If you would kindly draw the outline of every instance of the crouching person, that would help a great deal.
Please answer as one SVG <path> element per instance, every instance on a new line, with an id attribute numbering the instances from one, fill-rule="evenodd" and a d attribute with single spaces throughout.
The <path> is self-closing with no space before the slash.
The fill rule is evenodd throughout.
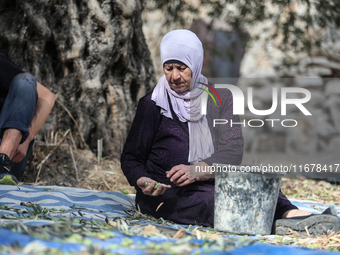
<path id="1" fill-rule="evenodd" d="M 26 167 L 28 159 L 32 151 L 32 147 L 34 142 L 34 137 L 44 124 L 52 109 L 55 102 L 55 95 L 48 89 L 35 80 L 33 76 L 23 71 L 9 59 L 0 53 L 0 184 L 12 185 L 16 185 L 18 182 L 17 178 L 22 176 Z"/>

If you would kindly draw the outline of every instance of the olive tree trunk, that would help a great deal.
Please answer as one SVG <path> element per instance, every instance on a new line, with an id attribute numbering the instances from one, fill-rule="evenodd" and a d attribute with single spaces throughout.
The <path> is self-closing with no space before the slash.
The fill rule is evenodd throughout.
<path id="1" fill-rule="evenodd" d="M 75 135 L 78 131 L 77 125 L 87 145 L 96 151 L 97 139 L 103 139 L 103 154 L 117 157 L 120 153 L 135 113 L 136 104 L 139 98 L 151 89 L 155 84 L 154 72 L 150 55 L 142 30 L 141 12 L 145 4 L 143 0 L 26 0 L 1 0 L 0 7 L 0 52 L 11 58 L 19 67 L 35 76 L 37 80 L 56 94 L 58 102 L 43 129 L 42 133 L 52 130 L 64 130 L 71 128 Z M 79 134 L 76 139 L 79 147 L 84 145 Z M 74 118 L 75 123 L 65 109 L 69 111 Z"/>

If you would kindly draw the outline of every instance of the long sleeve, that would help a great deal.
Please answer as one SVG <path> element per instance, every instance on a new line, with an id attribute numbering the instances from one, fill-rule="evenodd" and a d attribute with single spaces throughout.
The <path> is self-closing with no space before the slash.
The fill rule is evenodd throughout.
<path id="1" fill-rule="evenodd" d="M 237 165 L 241 164 L 243 155 L 243 147 L 244 143 L 242 133 L 242 124 L 233 124 L 236 123 L 240 123 L 239 115 L 233 115 L 233 99 L 232 95 L 230 91 L 226 89 L 216 89 L 221 98 L 222 102 L 222 106 L 218 104 L 216 107 L 210 97 L 208 103 L 207 117 L 209 125 L 210 130 L 213 138 L 214 148 L 214 154 L 210 157 L 202 161 L 210 165 L 214 163 Z M 220 119 L 228 122 L 225 124 L 217 124 L 214 128 L 213 123 L 214 119 Z M 233 123 L 231 127 L 231 122 Z"/>
<path id="2" fill-rule="evenodd" d="M 141 177 L 148 177 L 152 178 L 146 169 L 146 165 L 153 143 L 155 135 L 159 127 L 160 116 L 159 109 L 153 101 L 151 101 L 151 92 L 139 100 L 135 117 L 121 155 L 121 167 L 126 177 L 131 185 L 136 187 L 137 180 Z"/>

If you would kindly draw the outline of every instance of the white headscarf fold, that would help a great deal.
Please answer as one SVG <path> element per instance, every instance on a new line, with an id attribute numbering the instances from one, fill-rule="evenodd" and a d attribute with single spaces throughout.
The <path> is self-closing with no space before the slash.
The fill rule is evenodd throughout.
<path id="1" fill-rule="evenodd" d="M 153 91 L 151 99 L 161 108 L 161 114 L 172 119 L 172 116 L 167 95 L 169 95 L 173 110 L 176 114 L 181 122 L 188 122 L 189 128 L 189 155 L 188 162 L 195 163 L 209 157 L 214 153 L 214 149 L 211 135 L 206 116 L 201 114 L 201 100 L 207 100 L 207 97 L 202 96 L 203 91 L 197 88 L 204 87 L 197 82 L 208 83 L 207 79 L 201 74 L 203 62 L 203 50 L 202 43 L 194 33 L 188 30 L 173 30 L 164 36 L 160 46 L 162 65 L 169 60 L 175 60 L 180 61 L 187 65 L 192 72 L 191 86 L 189 91 L 182 93 L 178 93 L 171 89 L 166 79 L 165 75 L 161 77 Z"/>

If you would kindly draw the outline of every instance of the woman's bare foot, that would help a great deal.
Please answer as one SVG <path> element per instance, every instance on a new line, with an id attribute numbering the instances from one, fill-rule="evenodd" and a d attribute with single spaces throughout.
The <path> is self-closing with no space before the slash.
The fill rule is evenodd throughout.
<path id="1" fill-rule="evenodd" d="M 309 212 L 296 209 L 291 209 L 293 210 L 290 210 L 284 213 L 281 218 L 283 219 L 284 218 L 288 218 L 300 216 L 307 216 L 312 214 Z"/>

